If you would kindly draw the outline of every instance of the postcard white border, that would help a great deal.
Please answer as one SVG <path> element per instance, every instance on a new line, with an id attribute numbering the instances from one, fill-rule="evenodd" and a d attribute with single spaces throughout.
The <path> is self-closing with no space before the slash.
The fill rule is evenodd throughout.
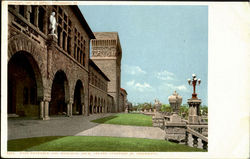
<path id="1" fill-rule="evenodd" d="M 104 2 L 67 2 L 63 1 L 51 2 L 39 2 L 35 1 L 25 2 L 20 2 L 16 1 L 8 2 L 4 1 L 2 4 L 2 29 L 1 68 L 1 106 L 1 145 L 2 157 L 24 157 L 28 158 L 37 157 L 41 158 L 54 157 L 61 157 L 70 158 L 74 157 L 99 158 L 160 158 L 249 158 L 249 137 L 250 97 L 249 93 L 250 87 L 250 6 L 248 2 L 211 2 L 213 3 L 205 2 L 112 2 L 108 1 Z M 43 4 L 50 5 L 54 4 L 67 5 L 207 5 L 209 10 L 208 69 L 208 91 L 209 119 L 209 148 L 208 152 L 190 152 L 186 153 L 180 152 L 94 152 L 7 152 L 7 74 L 7 31 L 8 33 L 7 19 L 8 15 L 7 8 L 7 3 L 12 4 Z"/>

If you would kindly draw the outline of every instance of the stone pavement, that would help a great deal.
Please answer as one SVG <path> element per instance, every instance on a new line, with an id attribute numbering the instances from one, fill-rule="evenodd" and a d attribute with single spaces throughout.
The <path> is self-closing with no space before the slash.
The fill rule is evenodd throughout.
<path id="1" fill-rule="evenodd" d="M 147 138 L 152 139 L 164 139 L 165 135 L 164 131 L 157 127 L 132 126 L 119 125 L 107 124 L 100 124 L 91 122 L 91 120 L 108 116 L 114 115 L 114 113 L 108 113 L 106 114 L 96 114 L 88 116 L 79 116 L 67 117 L 61 116 L 53 117 L 52 116 L 50 120 L 44 121 L 36 119 L 14 118 L 8 118 L 8 140 L 21 138 L 25 138 L 45 136 L 76 136 L 74 135 L 81 136 L 102 136 L 125 137 Z"/>
<path id="2" fill-rule="evenodd" d="M 165 140 L 165 131 L 157 127 L 136 126 L 119 125 L 109 124 L 101 124 L 89 129 L 84 131 L 77 134 L 75 135 L 78 136 L 103 136 L 122 137 L 128 137 L 141 138 L 156 139 L 160 139 Z"/>
<path id="3" fill-rule="evenodd" d="M 43 121 L 41 120 L 36 119 L 16 118 L 9 118 L 8 121 L 8 140 L 22 138 L 36 137 L 45 136 L 73 136 L 85 130 L 89 129 L 98 125 L 98 123 L 89 122 L 95 119 L 104 117 L 114 115 L 114 113 L 108 113 L 106 114 L 96 114 L 88 116 L 80 116 L 66 117 L 64 116 L 50 117 L 50 120 Z"/>

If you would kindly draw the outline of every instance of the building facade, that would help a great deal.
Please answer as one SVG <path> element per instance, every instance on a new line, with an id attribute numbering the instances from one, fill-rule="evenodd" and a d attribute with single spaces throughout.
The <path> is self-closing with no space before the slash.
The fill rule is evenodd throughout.
<path id="1" fill-rule="evenodd" d="M 95 32 L 94 34 L 96 38 L 91 40 L 92 47 L 91 52 L 92 50 L 91 58 L 97 65 L 107 76 L 110 80 L 108 84 L 108 94 L 110 94 L 114 99 L 114 106 L 111 111 L 114 112 L 118 112 L 120 109 L 120 102 L 119 104 L 120 99 L 121 75 L 121 65 L 122 51 L 118 34 L 117 32 Z"/>
<path id="2" fill-rule="evenodd" d="M 50 116 L 57 115 L 63 115 L 67 116 L 78 115 L 87 115 L 95 113 L 100 113 L 111 112 L 112 109 L 118 107 L 117 96 L 113 96 L 116 92 L 109 93 L 109 84 L 112 80 L 100 66 L 90 59 L 90 43 L 91 39 L 97 39 L 91 30 L 78 7 L 76 6 L 68 6 L 64 5 L 60 6 L 53 5 L 49 6 L 36 5 L 10 5 L 8 8 L 8 112 L 9 116 L 32 116 L 47 120 Z M 57 24 L 56 35 L 51 34 L 49 15 L 54 11 Z M 120 82 L 120 70 L 115 70 L 114 75 L 118 75 L 116 80 Z"/>

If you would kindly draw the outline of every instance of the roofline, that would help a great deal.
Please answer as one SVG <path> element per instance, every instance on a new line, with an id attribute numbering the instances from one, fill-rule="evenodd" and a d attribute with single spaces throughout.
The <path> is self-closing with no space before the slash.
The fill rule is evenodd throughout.
<path id="1" fill-rule="evenodd" d="M 87 34 L 89 35 L 90 39 L 95 39 L 95 37 L 87 22 L 84 17 L 82 13 L 77 5 L 72 5 L 71 7 L 75 12 L 74 11 L 75 15 L 77 12 L 77 16 L 79 16 L 78 19 L 86 31 Z"/>
<path id="2" fill-rule="evenodd" d="M 125 89 L 124 88 L 120 88 L 120 90 L 124 91 L 126 94 L 127 96 L 127 93 Z"/>
<path id="3" fill-rule="evenodd" d="M 110 81 L 110 80 L 101 70 L 94 62 L 92 59 L 89 59 L 89 65 L 93 66 L 94 69 L 99 73 L 108 81 Z"/>

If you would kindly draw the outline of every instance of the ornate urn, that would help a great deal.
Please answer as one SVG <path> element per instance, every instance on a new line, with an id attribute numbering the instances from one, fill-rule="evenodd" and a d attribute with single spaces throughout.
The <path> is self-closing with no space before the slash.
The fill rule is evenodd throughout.
<path id="1" fill-rule="evenodd" d="M 182 102 L 182 97 L 175 91 L 172 95 L 168 97 L 170 105 L 173 111 L 173 113 L 174 113 L 178 114 L 179 112 L 180 106 Z"/>
<path id="2" fill-rule="evenodd" d="M 154 105 L 157 112 L 160 112 L 161 111 L 161 107 L 162 105 L 158 99 L 155 99 L 155 101 Z"/>

